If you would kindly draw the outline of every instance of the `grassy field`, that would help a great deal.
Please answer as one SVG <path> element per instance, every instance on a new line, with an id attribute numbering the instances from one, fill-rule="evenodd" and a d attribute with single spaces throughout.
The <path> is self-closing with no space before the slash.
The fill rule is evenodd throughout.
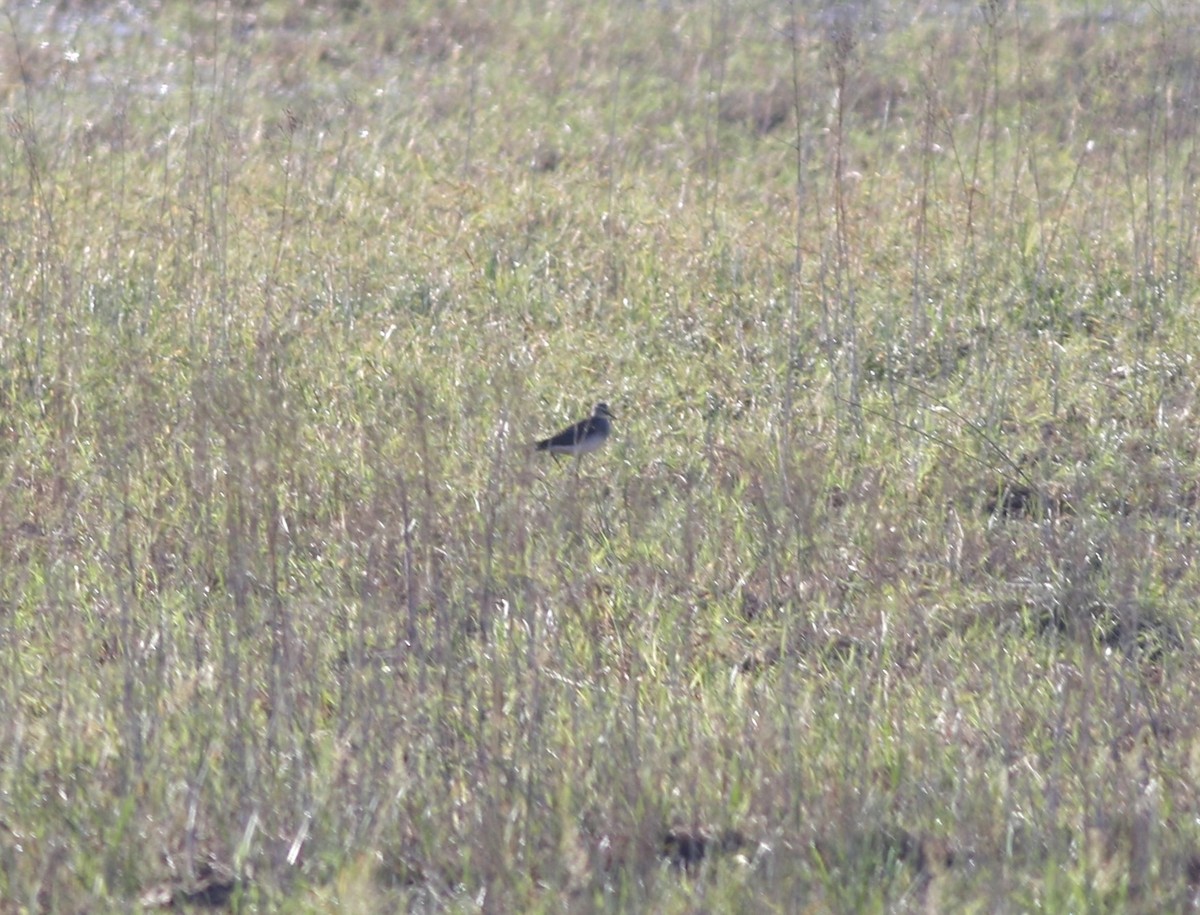
<path id="1" fill-rule="evenodd" d="M 1181 3 L 771 3 L 742 0 L 141 3 L 19 0 L 0 19 L 0 871 L 0 913 L 215 907 L 248 912 L 1164 912 L 1200 908 L 1200 348 L 1199 11 Z M 532 453 L 530 444 L 601 401 L 618 417 L 609 446 L 575 464 Z"/>

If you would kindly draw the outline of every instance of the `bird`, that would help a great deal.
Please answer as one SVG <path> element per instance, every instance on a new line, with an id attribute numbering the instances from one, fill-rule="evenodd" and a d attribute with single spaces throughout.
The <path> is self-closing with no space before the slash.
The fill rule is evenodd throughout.
<path id="1" fill-rule="evenodd" d="M 612 412 L 606 403 L 602 402 L 596 404 L 592 415 L 564 429 L 557 434 L 537 442 L 536 449 L 540 451 L 548 451 L 555 455 L 563 454 L 577 457 L 596 450 L 605 442 L 611 431 Z"/>

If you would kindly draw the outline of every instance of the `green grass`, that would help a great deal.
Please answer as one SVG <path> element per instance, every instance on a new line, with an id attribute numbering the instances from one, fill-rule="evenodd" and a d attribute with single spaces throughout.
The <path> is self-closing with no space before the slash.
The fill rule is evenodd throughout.
<path id="1" fill-rule="evenodd" d="M 1195 13 L 1135 4 L 868 5 L 831 11 L 750 3 L 427 3 L 22 4 L 5 15 L 0 58 L 0 766 L 0 911 L 119 911 L 170 904 L 254 911 L 1154 912 L 1188 910 L 1200 895 L 1197 504 L 1197 275 Z M 541 460 L 528 445 L 603 398 L 618 414 L 614 439 L 579 464 Z"/>

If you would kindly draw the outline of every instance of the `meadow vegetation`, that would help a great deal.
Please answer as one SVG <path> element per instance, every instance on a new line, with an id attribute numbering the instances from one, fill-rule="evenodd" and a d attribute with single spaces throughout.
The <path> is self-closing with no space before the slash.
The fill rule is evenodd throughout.
<path id="1" fill-rule="evenodd" d="M 0 912 L 99 912 L 175 906 L 258 911 L 718 912 L 1158 912 L 1194 909 L 1200 893 L 1200 566 L 1198 117 L 1200 11 L 1184 3 L 608 1 L 16 2 L 0 26 Z M 576 463 L 534 454 L 529 445 L 600 401 L 613 405 L 616 432 L 606 448 Z"/>

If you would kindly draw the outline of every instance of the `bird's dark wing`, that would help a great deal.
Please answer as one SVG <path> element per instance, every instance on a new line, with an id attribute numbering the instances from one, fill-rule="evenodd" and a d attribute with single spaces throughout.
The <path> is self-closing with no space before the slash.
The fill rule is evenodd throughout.
<path id="1" fill-rule="evenodd" d="M 579 422 L 546 439 L 537 442 L 537 449 L 544 450 L 553 447 L 566 447 L 574 445 L 586 438 L 593 426 L 593 420 L 590 418 Z"/>

